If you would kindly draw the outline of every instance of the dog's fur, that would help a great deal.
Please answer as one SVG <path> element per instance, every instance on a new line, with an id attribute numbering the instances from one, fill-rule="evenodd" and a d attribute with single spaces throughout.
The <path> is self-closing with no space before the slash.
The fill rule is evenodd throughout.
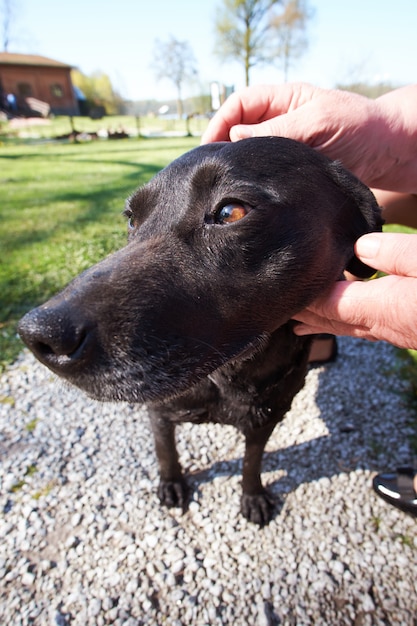
<path id="1" fill-rule="evenodd" d="M 129 244 L 77 277 L 63 292 L 27 314 L 20 323 L 19 333 L 38 358 L 48 367 L 99 400 L 123 400 L 148 403 L 160 469 L 159 499 L 168 506 L 185 505 L 186 489 L 175 446 L 174 431 L 176 422 L 217 422 L 234 425 L 245 435 L 246 445 L 243 466 L 242 512 L 249 520 L 262 525 L 269 520 L 272 505 L 260 479 L 263 449 L 276 424 L 283 418 L 306 376 L 310 339 L 293 334 L 291 317 L 339 279 L 345 269 L 363 278 L 373 273 L 354 256 L 354 243 L 360 235 L 381 228 L 380 210 L 370 190 L 341 166 L 302 144 L 287 139 L 270 137 L 200 146 L 174 161 L 128 199 L 125 213 L 129 219 Z"/>

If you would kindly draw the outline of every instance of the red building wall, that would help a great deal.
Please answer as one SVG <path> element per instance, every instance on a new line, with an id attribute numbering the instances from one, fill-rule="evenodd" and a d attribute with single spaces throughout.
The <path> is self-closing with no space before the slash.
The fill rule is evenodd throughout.
<path id="1" fill-rule="evenodd" d="M 29 55 L 21 55 L 9 53 L 0 53 L 0 86 L 6 95 L 10 93 L 14 94 L 21 109 L 25 107 L 27 97 L 35 98 L 49 104 L 52 113 L 59 114 L 74 115 L 78 113 L 78 104 L 74 94 L 71 79 L 71 67 L 45 58 Z"/>

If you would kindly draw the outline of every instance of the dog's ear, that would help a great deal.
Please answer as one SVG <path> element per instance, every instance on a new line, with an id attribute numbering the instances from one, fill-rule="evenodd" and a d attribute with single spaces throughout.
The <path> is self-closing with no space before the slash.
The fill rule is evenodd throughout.
<path id="1" fill-rule="evenodd" d="M 345 225 L 347 231 L 343 234 L 347 235 L 352 242 L 352 257 L 348 262 L 345 269 L 359 278 L 368 278 L 374 274 L 375 270 L 361 262 L 355 255 L 353 251 L 353 245 L 358 238 L 363 235 L 372 232 L 381 232 L 384 221 L 381 216 L 381 210 L 371 190 L 356 177 L 348 171 L 339 163 L 339 162 L 335 161 L 330 164 L 333 179 L 342 190 L 349 203 L 351 209 L 348 213 L 349 220 Z"/>

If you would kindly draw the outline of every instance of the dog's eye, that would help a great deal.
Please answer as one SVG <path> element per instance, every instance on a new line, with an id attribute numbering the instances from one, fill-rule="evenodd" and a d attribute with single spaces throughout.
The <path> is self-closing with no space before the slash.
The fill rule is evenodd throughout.
<path id="1" fill-rule="evenodd" d="M 221 224 L 228 224 L 233 223 L 240 220 L 247 215 L 249 211 L 248 207 L 241 204 L 236 203 L 232 203 L 224 206 L 219 210 L 216 216 L 216 223 Z"/>
<path id="2" fill-rule="evenodd" d="M 129 232 L 133 230 L 134 230 L 135 227 L 133 213 L 130 208 L 126 208 L 124 211 L 124 215 L 127 219 L 128 225 L 128 230 Z"/>

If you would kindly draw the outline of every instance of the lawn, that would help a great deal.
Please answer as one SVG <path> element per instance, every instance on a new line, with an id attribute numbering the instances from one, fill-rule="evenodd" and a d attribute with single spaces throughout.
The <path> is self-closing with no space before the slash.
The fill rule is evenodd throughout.
<path id="1" fill-rule="evenodd" d="M 122 245 L 126 237 L 126 227 L 122 213 L 126 197 L 172 160 L 199 143 L 199 137 L 161 138 L 150 139 L 99 140 L 81 144 L 59 143 L 16 144 L 4 143 L 0 147 L 0 247 L 1 251 L 0 274 L 0 368 L 15 358 L 23 346 L 16 335 L 16 324 L 21 315 L 56 292 L 78 273 Z"/>
<path id="2" fill-rule="evenodd" d="M 122 214 L 125 199 L 130 193 L 173 159 L 200 143 L 198 137 L 173 137 L 135 138 L 120 140 L 101 140 L 78 144 L 51 142 L 39 143 L 39 137 L 47 138 L 70 131 L 69 118 L 57 118 L 50 125 L 25 129 L 26 136 L 33 137 L 24 143 L 13 135 L 7 137 L 0 135 L 0 276 L 0 368 L 15 358 L 23 346 L 16 335 L 16 324 L 21 315 L 56 292 L 78 273 L 125 243 L 126 229 Z M 93 131 L 105 126 L 116 128 L 120 126 L 132 128 L 136 118 L 124 118 L 93 121 L 86 118 L 75 118 L 76 129 Z M 146 128 L 149 134 L 164 132 L 185 132 L 184 122 L 150 119 L 141 121 L 142 129 Z M 408 230 L 389 226 L 386 230 Z M 416 363 L 417 353 L 410 353 Z"/>

